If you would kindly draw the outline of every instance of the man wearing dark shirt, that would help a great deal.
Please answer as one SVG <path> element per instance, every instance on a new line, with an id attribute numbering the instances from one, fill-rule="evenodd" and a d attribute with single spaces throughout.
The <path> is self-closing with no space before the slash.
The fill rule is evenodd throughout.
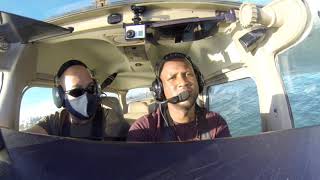
<path id="1" fill-rule="evenodd" d="M 161 61 L 157 63 L 155 68 L 156 78 L 152 85 L 152 89 L 155 93 L 156 99 L 159 103 L 159 106 L 156 111 L 148 115 L 142 117 L 135 121 L 130 128 L 127 139 L 129 141 L 150 141 L 154 142 L 175 141 L 204 140 L 231 136 L 226 121 L 217 113 L 208 111 L 204 108 L 199 107 L 196 103 L 196 100 L 199 94 L 203 90 L 204 84 L 204 80 L 202 75 L 198 68 L 191 60 L 191 58 L 181 53 L 169 53 Z M 182 93 L 187 92 L 188 96 L 186 99 L 180 100 L 177 102 L 167 102 L 165 101 Z"/>
<path id="2" fill-rule="evenodd" d="M 110 140 L 125 139 L 129 127 L 128 123 L 119 117 L 113 109 L 103 106 L 101 103 L 99 86 L 87 66 L 82 62 L 78 60 L 70 60 L 62 64 L 60 67 L 55 78 L 55 86 L 53 89 L 53 97 L 55 105 L 59 108 L 63 106 L 63 109 L 53 114 L 46 116 L 30 129 L 25 131 L 28 132 L 61 136 L 87 139 L 98 140 Z"/>

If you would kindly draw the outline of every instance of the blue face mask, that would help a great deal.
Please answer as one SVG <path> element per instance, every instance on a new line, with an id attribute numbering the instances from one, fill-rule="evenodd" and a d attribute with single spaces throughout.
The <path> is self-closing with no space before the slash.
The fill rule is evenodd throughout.
<path id="1" fill-rule="evenodd" d="M 98 96 L 96 95 L 85 93 L 84 94 L 74 99 L 70 100 L 66 97 L 65 102 L 65 107 L 72 115 L 76 117 L 80 120 L 85 120 L 89 119 L 95 115 L 97 109 L 98 103 Z"/>

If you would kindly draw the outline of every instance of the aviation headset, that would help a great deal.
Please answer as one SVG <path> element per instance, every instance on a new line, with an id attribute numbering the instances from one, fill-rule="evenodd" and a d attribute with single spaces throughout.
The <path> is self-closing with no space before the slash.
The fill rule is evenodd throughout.
<path id="1" fill-rule="evenodd" d="M 59 69 L 57 73 L 54 78 L 54 87 L 52 90 L 52 92 L 54 103 L 55 104 L 57 108 L 64 107 L 65 107 L 65 92 L 62 87 L 59 83 L 59 80 L 64 72 L 70 67 L 72 66 L 79 65 L 84 67 L 89 71 L 94 83 L 96 91 L 95 94 L 99 96 L 99 86 L 97 82 L 93 77 L 94 77 L 90 69 L 82 62 L 81 61 L 72 59 L 62 64 Z"/>
<path id="2" fill-rule="evenodd" d="M 152 83 L 151 91 L 155 92 L 155 97 L 157 101 L 163 101 L 166 99 L 164 93 L 162 81 L 161 82 L 160 75 L 161 73 L 164 65 L 166 62 L 171 61 L 175 59 L 183 59 L 190 64 L 191 64 L 195 74 L 198 83 L 199 89 L 199 93 L 201 93 L 204 87 L 205 83 L 204 78 L 198 67 L 193 63 L 190 57 L 182 53 L 173 52 L 166 55 L 156 64 L 155 68 L 155 72 L 156 78 Z"/>

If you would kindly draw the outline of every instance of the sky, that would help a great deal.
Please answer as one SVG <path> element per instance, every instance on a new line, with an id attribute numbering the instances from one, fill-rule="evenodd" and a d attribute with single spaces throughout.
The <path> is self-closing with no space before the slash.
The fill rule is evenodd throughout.
<path id="1" fill-rule="evenodd" d="M 32 117 L 40 117 L 53 113 L 59 109 L 54 105 L 52 97 L 52 89 L 50 88 L 44 88 L 34 87 L 29 89 L 28 89 L 23 96 L 20 108 L 20 124 L 24 124 L 27 121 Z"/>
<path id="2" fill-rule="evenodd" d="M 78 9 L 80 7 L 84 7 L 92 5 L 93 0 L 47 0 L 43 1 L 39 0 L 30 0 L 26 1 L 22 0 L 1 0 L 0 3 L 0 9 L 3 11 L 9 12 L 20 15 L 40 20 L 44 20 L 52 16 L 66 12 L 67 12 Z"/>
<path id="3" fill-rule="evenodd" d="M 10 12 L 15 14 L 20 15 L 39 20 L 44 20 L 50 17 L 54 16 L 75 10 L 81 8 L 92 6 L 94 5 L 95 0 L 47 0 L 43 1 L 39 0 L 0 0 L 0 11 Z M 265 4 L 272 0 L 241 0 L 244 2 L 255 2 L 261 4 Z M 110 0 L 110 2 L 117 1 L 122 1 L 120 0 Z M 232 1 L 242 1 L 240 0 L 229 0 Z"/>

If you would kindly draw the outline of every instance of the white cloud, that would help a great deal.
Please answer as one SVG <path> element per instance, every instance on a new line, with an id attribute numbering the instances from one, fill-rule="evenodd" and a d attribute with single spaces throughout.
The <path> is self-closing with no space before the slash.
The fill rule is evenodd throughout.
<path id="1" fill-rule="evenodd" d="M 48 115 L 53 113 L 58 110 L 52 101 L 45 101 L 43 102 L 38 104 L 37 106 L 21 107 L 20 114 L 20 124 L 24 124 L 30 120 L 30 118 L 35 117 L 39 117 Z"/>

